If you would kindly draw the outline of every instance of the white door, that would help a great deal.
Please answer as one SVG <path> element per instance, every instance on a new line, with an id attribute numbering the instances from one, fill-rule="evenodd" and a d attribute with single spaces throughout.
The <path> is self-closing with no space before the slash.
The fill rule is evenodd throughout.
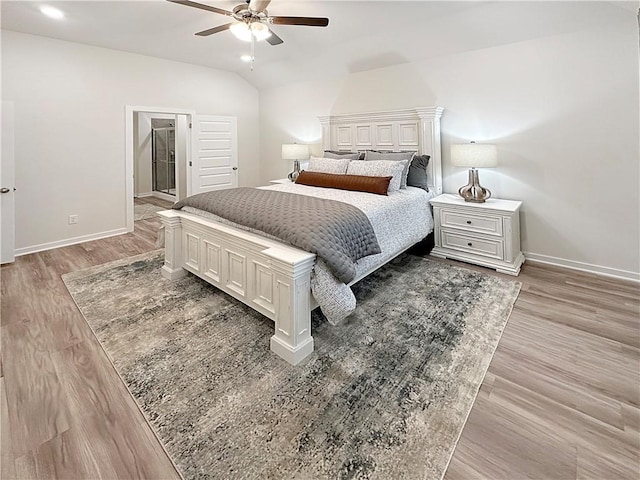
<path id="1" fill-rule="evenodd" d="M 236 117 L 205 115 L 195 115 L 193 123 L 193 139 L 192 158 L 190 166 L 190 173 L 189 196 L 208 191 L 237 187 L 238 182 L 237 127 Z"/>
<path id="2" fill-rule="evenodd" d="M 15 215 L 14 170 L 14 129 L 13 102 L 2 101 L 1 107 L 2 111 L 2 118 L 1 145 L 2 143 L 0 166 L 0 263 L 9 263 L 14 261 L 15 257 Z"/>

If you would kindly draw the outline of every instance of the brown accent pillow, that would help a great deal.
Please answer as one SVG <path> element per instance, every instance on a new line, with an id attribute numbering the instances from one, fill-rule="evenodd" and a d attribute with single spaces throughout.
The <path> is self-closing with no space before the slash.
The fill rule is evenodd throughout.
<path id="1" fill-rule="evenodd" d="M 296 179 L 297 184 L 320 187 L 340 189 L 354 191 L 359 191 L 383 195 L 387 195 L 389 184 L 392 178 L 391 176 L 379 177 L 357 175 L 339 174 L 334 174 L 315 172 L 302 171 Z"/>

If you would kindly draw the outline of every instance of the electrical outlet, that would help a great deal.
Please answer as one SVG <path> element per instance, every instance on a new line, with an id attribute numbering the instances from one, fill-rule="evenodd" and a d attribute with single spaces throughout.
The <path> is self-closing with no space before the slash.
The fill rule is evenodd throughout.
<path id="1" fill-rule="evenodd" d="M 78 222 L 78 215 L 69 215 L 68 220 L 69 225 L 77 224 Z"/>

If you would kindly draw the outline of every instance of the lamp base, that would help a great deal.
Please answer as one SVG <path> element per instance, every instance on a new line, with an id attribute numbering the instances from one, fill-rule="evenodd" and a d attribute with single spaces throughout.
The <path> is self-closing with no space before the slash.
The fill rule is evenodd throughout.
<path id="1" fill-rule="evenodd" d="M 479 178 L 478 171 L 474 168 L 469 169 L 469 183 L 458 190 L 459 195 L 467 202 L 482 203 L 491 197 L 491 191 L 483 187 L 479 184 Z"/>
<path id="2" fill-rule="evenodd" d="M 290 181 L 295 182 L 300 173 L 300 164 L 298 160 L 294 160 L 294 162 L 293 171 L 288 174 L 288 178 Z"/>

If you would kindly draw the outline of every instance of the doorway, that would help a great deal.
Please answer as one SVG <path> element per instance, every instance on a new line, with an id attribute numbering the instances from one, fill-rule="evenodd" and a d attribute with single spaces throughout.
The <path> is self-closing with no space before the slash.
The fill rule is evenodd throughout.
<path id="1" fill-rule="evenodd" d="M 128 231 L 134 231 L 135 221 L 153 218 L 157 211 L 167 209 L 175 202 L 187 196 L 188 160 L 190 153 L 191 134 L 189 128 L 194 112 L 189 110 L 157 107 L 142 107 L 126 106 L 126 149 L 125 168 L 127 173 L 126 196 L 126 222 Z"/>
<path id="2" fill-rule="evenodd" d="M 186 185 L 187 173 L 188 120 L 186 115 L 180 114 L 173 115 L 143 112 L 134 112 L 134 197 L 138 199 L 149 197 L 154 197 L 173 202 L 180 200 L 188 194 Z"/>

